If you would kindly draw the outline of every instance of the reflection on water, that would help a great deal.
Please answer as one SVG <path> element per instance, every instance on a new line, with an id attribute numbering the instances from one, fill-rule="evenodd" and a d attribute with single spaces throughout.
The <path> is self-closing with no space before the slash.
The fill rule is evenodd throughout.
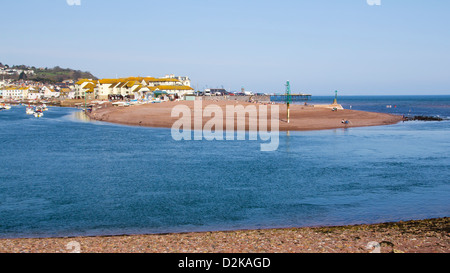
<path id="1" fill-rule="evenodd" d="M 91 122 L 95 120 L 91 119 L 88 115 L 86 115 L 84 111 L 77 111 L 71 114 L 71 119 L 75 119 L 81 121 L 87 122 Z"/>

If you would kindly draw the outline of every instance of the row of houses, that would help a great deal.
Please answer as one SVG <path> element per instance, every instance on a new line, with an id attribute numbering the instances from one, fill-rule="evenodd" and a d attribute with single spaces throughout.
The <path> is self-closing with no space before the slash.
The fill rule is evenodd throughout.
<path id="1" fill-rule="evenodd" d="M 53 98 L 66 99 L 91 99 L 107 100 L 112 98 L 147 99 L 151 97 L 157 97 L 161 95 L 173 96 L 177 98 L 182 98 L 187 94 L 194 94 L 194 89 L 190 87 L 191 83 L 189 77 L 177 77 L 172 74 L 161 78 L 149 77 L 133 77 L 113 79 L 102 79 L 98 80 L 86 79 L 80 79 L 75 84 L 71 83 L 62 83 L 50 85 L 32 84 L 25 82 L 18 82 L 4 81 L 0 82 L 0 95 L 3 99 L 22 100 L 53 99 Z"/>
<path id="2" fill-rule="evenodd" d="M 75 93 L 69 88 L 63 88 L 55 89 L 45 86 L 39 88 L 30 86 L 18 86 L 12 85 L 8 86 L 0 87 L 0 97 L 4 99 L 19 100 L 37 100 L 41 99 L 64 98 L 70 98 L 71 94 Z"/>
<path id="3" fill-rule="evenodd" d="M 104 100 L 116 96 L 120 96 L 126 98 L 143 99 L 147 99 L 151 97 L 156 97 L 160 95 L 173 95 L 182 99 L 187 94 L 193 94 L 194 89 L 190 87 L 191 82 L 188 77 L 177 77 L 173 75 L 167 75 L 161 78 L 149 77 L 133 77 L 113 79 L 102 79 L 98 80 L 84 79 L 78 81 L 75 85 L 75 98 L 80 99 L 97 99 Z"/>
<path id="4" fill-rule="evenodd" d="M 22 73 L 24 73 L 26 75 L 34 75 L 35 73 L 34 71 L 30 69 L 25 69 L 27 70 L 22 69 L 10 68 L 6 66 L 0 66 L 0 75 L 9 75 L 7 76 L 15 75 L 19 75 Z"/>

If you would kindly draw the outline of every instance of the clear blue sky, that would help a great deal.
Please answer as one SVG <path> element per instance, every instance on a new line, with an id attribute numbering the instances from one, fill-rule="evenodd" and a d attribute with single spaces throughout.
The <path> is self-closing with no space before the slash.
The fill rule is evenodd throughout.
<path id="1" fill-rule="evenodd" d="M 17 0 L 1 2 L 3 28 L 0 33 L 0 62 L 7 64 L 25 64 L 40 67 L 52 67 L 57 65 L 88 71 L 101 78 L 131 76 L 162 76 L 172 74 L 190 77 L 195 88 L 222 87 L 238 91 L 243 85 L 246 90 L 262 92 L 284 92 L 285 80 L 290 80 L 293 92 L 308 92 L 314 95 L 333 95 L 335 90 L 339 90 L 341 95 L 424 94 L 450 94 L 450 0 L 381 0 L 381 6 L 369 6 L 365 0 L 255 0 L 186 0 L 180 1 L 94 0 L 81 0 L 81 6 L 69 6 L 66 0 Z"/>

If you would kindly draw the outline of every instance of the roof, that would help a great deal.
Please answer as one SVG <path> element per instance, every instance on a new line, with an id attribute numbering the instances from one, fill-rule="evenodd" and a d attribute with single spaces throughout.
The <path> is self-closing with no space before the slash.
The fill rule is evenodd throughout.
<path id="1" fill-rule="evenodd" d="M 142 86 L 143 85 L 138 85 L 133 91 L 133 92 L 137 92 L 141 90 Z"/>
<path id="2" fill-rule="evenodd" d="M 119 82 L 116 82 L 112 84 L 108 87 L 110 88 L 114 88 L 115 86 L 119 84 Z"/>
<path id="3" fill-rule="evenodd" d="M 30 87 L 26 87 L 14 86 L 9 86 L 5 88 L 0 89 L 4 91 L 13 90 L 26 90 L 30 89 Z"/>
<path id="4" fill-rule="evenodd" d="M 78 85 L 80 85 L 86 82 L 94 83 L 94 81 L 90 79 L 82 79 L 77 82 L 75 83 Z"/>
<path id="5" fill-rule="evenodd" d="M 116 79 L 100 79 L 98 82 L 101 84 L 114 84 L 118 82 L 120 80 Z"/>
<path id="6" fill-rule="evenodd" d="M 146 81 L 151 82 L 179 82 L 179 80 L 178 79 L 170 78 L 151 78 Z"/>
<path id="7" fill-rule="evenodd" d="M 96 87 L 96 85 L 95 84 L 90 82 L 91 83 L 86 84 L 83 88 L 84 89 L 92 89 Z"/>
<path id="8" fill-rule="evenodd" d="M 159 90 L 194 90 L 194 89 L 188 86 L 170 85 L 161 85 L 159 86 L 151 86 L 147 87 L 152 91 Z"/>
<path id="9" fill-rule="evenodd" d="M 120 82 L 116 87 L 116 88 L 120 88 L 124 86 L 126 83 L 127 82 Z"/>
<path id="10" fill-rule="evenodd" d="M 177 79 L 173 78 L 165 78 L 145 77 L 124 77 L 126 78 L 109 79 L 107 78 L 98 80 L 98 83 L 103 84 L 116 84 L 120 82 L 122 83 L 125 82 L 140 82 L 145 81 L 146 83 L 151 82 L 181 82 Z M 87 81 L 94 82 L 92 81 L 87 79 L 83 79 L 76 83 L 79 85 Z"/>
<path id="11" fill-rule="evenodd" d="M 126 87 L 130 88 L 131 87 L 135 85 L 135 81 L 130 81 L 126 83 Z"/>

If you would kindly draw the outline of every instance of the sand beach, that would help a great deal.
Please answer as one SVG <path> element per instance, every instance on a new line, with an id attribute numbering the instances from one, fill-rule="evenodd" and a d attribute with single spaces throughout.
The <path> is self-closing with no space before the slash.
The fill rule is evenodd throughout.
<path id="1" fill-rule="evenodd" d="M 287 113 L 285 104 L 278 104 L 279 110 L 279 131 L 295 131 L 318 130 L 356 127 L 367 126 L 388 125 L 397 123 L 402 120 L 402 116 L 387 114 L 343 109 L 343 110 L 332 111 L 331 109 L 300 105 L 290 105 L 290 122 L 287 124 Z M 191 109 L 192 129 L 194 128 L 194 101 L 180 101 L 178 102 L 169 102 L 138 105 L 127 107 L 117 107 L 102 105 L 100 109 L 95 107 L 89 117 L 95 120 L 121 124 L 138 126 L 170 128 L 180 117 L 171 117 L 171 113 L 173 108 L 179 105 L 184 105 Z M 260 115 L 261 104 L 245 102 L 239 102 L 231 101 L 202 101 L 202 109 L 204 109 L 209 106 L 217 106 L 221 108 L 223 112 L 223 130 L 225 130 L 225 116 L 227 105 L 235 106 L 240 105 L 244 107 L 250 106 L 257 110 L 258 114 L 258 120 L 250 120 L 246 117 L 246 130 L 249 130 L 249 124 L 255 123 L 259 125 L 259 118 L 266 117 L 270 119 L 271 115 L 271 105 L 267 105 L 267 115 Z M 204 126 L 211 118 L 204 117 L 202 120 Z M 239 118 L 235 115 L 235 129 Z M 270 120 L 267 121 L 269 131 L 271 127 Z M 342 120 L 350 121 L 346 124 L 342 124 Z"/>

